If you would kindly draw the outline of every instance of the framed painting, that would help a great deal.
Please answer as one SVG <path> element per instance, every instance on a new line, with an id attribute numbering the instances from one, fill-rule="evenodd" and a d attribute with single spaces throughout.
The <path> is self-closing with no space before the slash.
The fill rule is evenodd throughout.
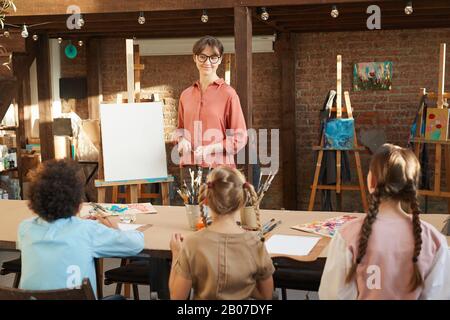
<path id="1" fill-rule="evenodd" d="M 353 91 L 374 90 L 391 90 L 392 84 L 392 62 L 388 61 L 383 62 L 368 62 L 358 63 L 354 64 L 353 73 Z"/>

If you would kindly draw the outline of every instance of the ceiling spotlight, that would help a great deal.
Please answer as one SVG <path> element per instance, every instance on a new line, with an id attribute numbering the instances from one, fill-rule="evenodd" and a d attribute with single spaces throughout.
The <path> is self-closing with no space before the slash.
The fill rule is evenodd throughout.
<path id="1" fill-rule="evenodd" d="M 145 24 L 146 20 L 144 14 L 144 12 L 140 12 L 140 14 L 138 18 L 138 23 L 142 25 Z"/>
<path id="2" fill-rule="evenodd" d="M 7 30 L 6 29 L 3 33 L 3 35 L 5 38 L 9 38 L 10 36 L 10 32 Z"/>
<path id="3" fill-rule="evenodd" d="M 79 39 L 78 44 L 81 48 L 83 46 L 83 42 L 84 41 L 80 40 Z"/>
<path id="4" fill-rule="evenodd" d="M 201 21 L 204 23 L 207 23 L 209 19 L 208 15 L 207 14 L 207 10 L 203 10 L 203 13 L 201 17 Z"/>
<path id="5" fill-rule="evenodd" d="M 330 15 L 334 18 L 337 18 L 339 16 L 339 12 L 336 5 L 333 5 L 332 8 Z"/>
<path id="6" fill-rule="evenodd" d="M 269 18 L 269 13 L 268 13 L 266 8 L 265 7 L 261 7 L 261 19 L 265 21 L 267 21 Z"/>
<path id="7" fill-rule="evenodd" d="M 80 13 L 79 20 L 78 18 L 77 23 L 78 27 L 80 27 L 80 28 L 84 26 L 85 22 L 83 17 Z"/>
<path id="8" fill-rule="evenodd" d="M 37 34 L 34 34 L 32 37 L 33 40 L 36 41 L 37 41 L 39 37 L 38 36 Z"/>
<path id="9" fill-rule="evenodd" d="M 22 30 L 21 35 L 23 38 L 27 38 L 29 35 L 27 28 L 27 27 L 24 23 Z"/>
<path id="10" fill-rule="evenodd" d="M 414 12 L 413 11 L 412 1 L 408 1 L 406 6 L 405 7 L 404 12 L 405 10 L 405 14 L 410 15 Z"/>
<path id="11" fill-rule="evenodd" d="M 63 40 L 61 37 L 58 37 L 57 40 L 59 44 L 61 44 Z"/>

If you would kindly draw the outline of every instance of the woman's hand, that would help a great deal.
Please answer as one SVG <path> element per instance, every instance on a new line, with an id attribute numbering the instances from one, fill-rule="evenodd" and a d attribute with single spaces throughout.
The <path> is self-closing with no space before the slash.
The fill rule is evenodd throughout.
<path id="1" fill-rule="evenodd" d="M 216 153 L 220 153 L 223 152 L 223 145 L 220 143 L 215 143 L 217 144 L 213 144 L 202 146 L 197 147 L 195 151 L 194 152 L 194 156 L 196 161 L 208 160 L 208 157 Z"/>
<path id="2" fill-rule="evenodd" d="M 171 238 L 170 243 L 170 250 L 171 248 L 173 258 L 176 258 L 181 250 L 183 238 L 181 234 L 177 233 L 174 233 Z"/>
<path id="3" fill-rule="evenodd" d="M 191 144 L 187 139 L 183 138 L 182 137 L 177 146 L 179 155 L 180 154 L 187 154 L 191 152 Z"/>

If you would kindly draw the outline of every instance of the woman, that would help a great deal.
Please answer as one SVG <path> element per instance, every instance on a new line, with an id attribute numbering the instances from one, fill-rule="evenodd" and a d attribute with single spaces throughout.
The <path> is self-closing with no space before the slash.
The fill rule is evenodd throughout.
<path id="1" fill-rule="evenodd" d="M 193 59 L 199 72 L 199 80 L 182 92 L 179 102 L 178 119 L 178 128 L 176 138 L 178 145 L 178 152 L 182 155 L 180 165 L 199 165 L 203 167 L 215 167 L 222 164 L 235 167 L 234 156 L 247 144 L 247 130 L 238 95 L 235 90 L 217 75 L 217 70 L 222 61 L 224 49 L 222 43 L 216 38 L 209 36 L 204 36 L 193 45 Z"/>

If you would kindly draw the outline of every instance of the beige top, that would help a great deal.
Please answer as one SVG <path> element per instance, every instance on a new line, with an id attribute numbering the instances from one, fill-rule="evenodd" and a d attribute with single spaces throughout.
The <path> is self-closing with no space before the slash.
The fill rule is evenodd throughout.
<path id="1" fill-rule="evenodd" d="M 203 229 L 187 237 L 183 242 L 183 247 L 174 265 L 174 270 L 185 278 L 192 280 L 192 286 L 194 290 L 194 299 L 223 300 L 233 299 L 238 300 L 250 298 L 258 280 L 265 280 L 274 273 L 275 269 L 263 242 L 257 236 L 255 232 L 246 232 L 238 234 L 225 234 Z"/>

